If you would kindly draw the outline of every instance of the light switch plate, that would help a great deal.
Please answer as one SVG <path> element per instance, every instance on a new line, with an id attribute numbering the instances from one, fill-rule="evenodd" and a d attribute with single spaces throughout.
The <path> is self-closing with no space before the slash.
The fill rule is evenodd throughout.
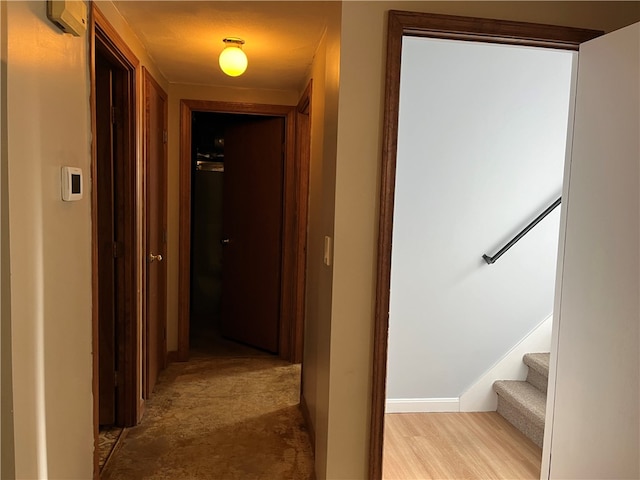
<path id="1" fill-rule="evenodd" d="M 330 266 L 331 262 L 332 238 L 328 236 L 324 236 L 324 263 L 326 266 Z"/>

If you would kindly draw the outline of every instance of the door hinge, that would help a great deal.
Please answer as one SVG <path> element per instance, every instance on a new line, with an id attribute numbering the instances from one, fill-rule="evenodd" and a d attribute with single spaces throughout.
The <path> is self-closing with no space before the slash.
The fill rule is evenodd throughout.
<path id="1" fill-rule="evenodd" d="M 168 141 L 168 134 L 167 130 L 163 130 L 163 143 L 165 143 L 165 145 Z"/>
<path id="2" fill-rule="evenodd" d="M 114 258 L 118 258 L 120 257 L 122 253 L 118 243 L 114 241 L 113 244 L 113 256 Z"/>
<path id="3" fill-rule="evenodd" d="M 116 371 L 114 373 L 114 386 L 117 387 L 119 387 L 118 386 L 119 380 L 118 382 L 119 377 L 119 373 L 120 372 Z"/>
<path id="4" fill-rule="evenodd" d="M 118 121 L 118 111 L 117 107 L 113 106 L 111 108 L 111 120 L 112 124 L 116 124 Z"/>

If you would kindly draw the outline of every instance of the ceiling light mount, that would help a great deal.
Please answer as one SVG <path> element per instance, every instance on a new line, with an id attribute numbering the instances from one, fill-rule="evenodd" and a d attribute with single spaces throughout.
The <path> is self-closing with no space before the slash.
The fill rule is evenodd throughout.
<path id="1" fill-rule="evenodd" d="M 223 72 L 228 75 L 234 77 L 242 75 L 246 70 L 248 63 L 247 57 L 241 47 L 246 43 L 243 39 L 236 37 L 227 37 L 222 40 L 225 46 L 219 57 L 219 65 Z"/>
<path id="2" fill-rule="evenodd" d="M 238 48 L 242 48 L 240 47 L 246 43 L 243 39 L 236 37 L 227 37 L 223 39 L 223 43 L 224 43 L 226 47 L 231 46 L 237 46 Z"/>

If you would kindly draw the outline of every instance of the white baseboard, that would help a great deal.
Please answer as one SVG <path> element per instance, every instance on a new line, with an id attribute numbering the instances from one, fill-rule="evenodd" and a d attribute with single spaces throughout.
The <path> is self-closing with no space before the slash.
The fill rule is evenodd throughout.
<path id="1" fill-rule="evenodd" d="M 441 412 L 459 412 L 459 398 L 411 398 L 409 399 L 387 399 L 385 413 L 418 413 Z"/>
<path id="2" fill-rule="evenodd" d="M 552 315 L 543 321 L 523 339 L 466 391 L 460 397 L 460 412 L 495 411 L 497 407 L 497 396 L 493 390 L 492 386 L 495 380 L 525 380 L 528 370 L 522 361 L 524 353 L 546 352 L 550 350 L 551 341 Z"/>

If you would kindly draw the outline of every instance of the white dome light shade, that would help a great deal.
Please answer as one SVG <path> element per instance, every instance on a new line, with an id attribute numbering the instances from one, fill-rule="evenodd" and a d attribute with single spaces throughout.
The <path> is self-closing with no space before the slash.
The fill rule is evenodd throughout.
<path id="1" fill-rule="evenodd" d="M 220 53 L 219 60 L 219 64 L 222 71 L 229 76 L 236 77 L 242 75 L 246 70 L 248 63 L 247 57 L 241 48 L 241 45 L 245 43 L 242 39 L 236 38 L 226 38 L 222 40 L 225 44 L 224 50 Z"/>

